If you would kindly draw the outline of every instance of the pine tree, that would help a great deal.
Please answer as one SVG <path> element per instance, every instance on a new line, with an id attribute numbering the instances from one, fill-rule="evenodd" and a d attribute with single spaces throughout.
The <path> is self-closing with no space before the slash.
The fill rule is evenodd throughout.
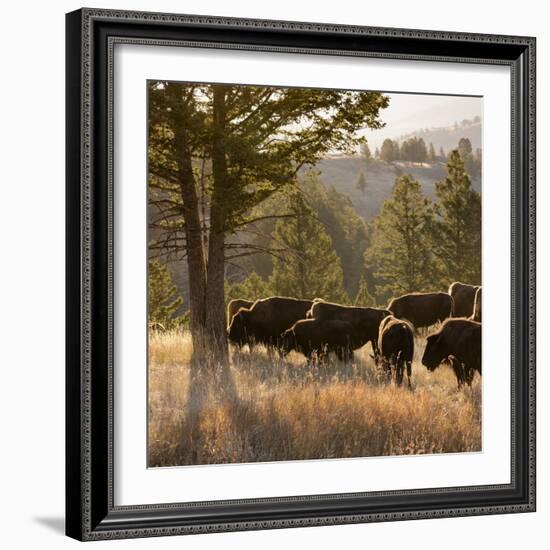
<path id="1" fill-rule="evenodd" d="M 273 294 L 268 281 L 266 281 L 255 272 L 253 270 L 241 283 L 229 283 L 226 279 L 225 284 L 225 291 L 226 305 L 233 299 L 241 299 L 253 301 L 271 296 Z"/>
<path id="2" fill-rule="evenodd" d="M 476 177 L 477 172 L 476 168 L 476 164 L 474 155 L 472 151 L 472 146 L 470 140 L 467 138 L 460 138 L 458 145 L 458 150 L 463 161 L 464 165 L 466 171 L 471 178 Z"/>
<path id="3" fill-rule="evenodd" d="M 433 143 L 430 142 L 428 152 L 428 159 L 431 163 L 432 162 L 436 159 L 436 154 L 435 149 Z"/>
<path id="4" fill-rule="evenodd" d="M 447 156 L 443 147 L 440 147 L 439 154 L 439 156 L 441 161 L 446 161 L 447 157 Z"/>
<path id="5" fill-rule="evenodd" d="M 470 178 L 465 169 L 463 160 L 458 150 L 453 150 L 450 154 L 447 164 L 447 177 L 442 181 L 436 183 L 436 210 L 437 216 L 433 223 L 434 245 L 434 251 L 438 258 L 438 266 L 441 273 L 441 281 L 444 286 L 456 280 L 472 284 L 480 284 L 481 280 L 481 195 L 472 188 Z"/>
<path id="6" fill-rule="evenodd" d="M 468 154 L 472 154 L 472 146 L 471 141 L 467 138 L 462 137 L 459 141 L 458 146 L 458 150 L 462 157 L 463 159 Z"/>
<path id="7" fill-rule="evenodd" d="M 226 267 L 233 259 L 242 257 L 247 243 L 242 238 L 240 250 L 228 243 L 229 236 L 244 230 L 256 220 L 251 213 L 267 199 L 288 186 L 296 185 L 299 167 L 313 166 L 330 151 L 352 154 L 366 140 L 357 131 L 366 128 L 378 129 L 384 124 L 380 119 L 381 110 L 388 106 L 389 98 L 377 92 L 233 85 L 185 83 L 166 81 L 151 81 L 148 86 L 149 126 L 148 157 L 150 224 L 155 230 L 154 241 L 149 245 L 157 257 L 169 258 L 185 256 L 188 273 L 188 295 L 194 354 L 199 358 L 204 352 L 225 365 L 228 354 L 225 319 L 224 279 Z"/>
<path id="8" fill-rule="evenodd" d="M 425 142 L 423 138 L 419 138 L 416 142 L 415 147 L 415 158 L 416 162 L 418 162 L 422 163 L 426 161 L 428 155 L 428 151 Z"/>
<path id="9" fill-rule="evenodd" d="M 362 170 L 359 174 L 356 184 L 356 188 L 361 191 L 362 194 L 365 194 L 367 186 L 367 181 L 363 171 Z"/>
<path id="10" fill-rule="evenodd" d="M 363 159 L 368 163 L 372 158 L 372 154 L 369 147 L 368 142 L 367 144 L 366 142 L 362 144 L 360 148 Z"/>
<path id="11" fill-rule="evenodd" d="M 395 141 L 392 141 L 393 147 L 393 160 L 400 160 L 401 158 L 401 152 L 399 142 Z"/>
<path id="12" fill-rule="evenodd" d="M 395 152 L 395 148 L 394 143 L 390 138 L 385 139 L 380 150 L 380 159 L 388 163 L 390 163 L 394 161 L 396 157 Z"/>
<path id="13" fill-rule="evenodd" d="M 293 193 L 290 198 L 290 202 L 294 217 L 286 220 L 278 220 L 273 233 L 274 245 L 287 250 L 273 259 L 273 270 L 269 283 L 275 294 L 304 299 L 322 298 L 331 301 L 348 301 L 343 285 L 343 273 L 340 260 L 335 251 L 330 237 L 321 223 L 316 218 L 299 193 Z"/>
<path id="14" fill-rule="evenodd" d="M 183 300 L 178 294 L 176 285 L 173 284 L 170 274 L 166 266 L 157 261 L 149 261 L 148 282 L 148 318 L 150 323 L 159 323 L 166 328 L 170 328 L 182 321 L 175 315 Z"/>
<path id="15" fill-rule="evenodd" d="M 358 290 L 354 300 L 354 305 L 364 307 L 376 307 L 376 302 L 373 296 L 369 292 L 367 283 L 365 278 L 362 274 L 359 284 Z"/>
<path id="16" fill-rule="evenodd" d="M 431 253 L 430 230 L 433 215 L 431 203 L 422 193 L 420 183 L 409 175 L 404 175 L 396 179 L 391 198 L 384 201 L 380 212 L 373 222 L 373 234 L 371 244 L 365 256 L 367 266 L 373 271 L 377 284 L 377 294 L 386 298 L 406 293 L 428 290 L 433 287 L 433 257 Z"/>
<path id="17" fill-rule="evenodd" d="M 349 197 L 339 192 L 332 186 L 325 187 L 314 174 L 313 177 L 304 178 L 300 181 L 299 186 L 303 195 L 308 198 L 308 205 L 315 213 L 316 217 L 321 223 L 331 238 L 333 247 L 340 260 L 343 271 L 344 289 L 349 297 L 356 295 L 360 277 L 364 270 L 363 265 L 363 256 L 368 243 L 368 234 L 365 222 L 358 214 Z"/>

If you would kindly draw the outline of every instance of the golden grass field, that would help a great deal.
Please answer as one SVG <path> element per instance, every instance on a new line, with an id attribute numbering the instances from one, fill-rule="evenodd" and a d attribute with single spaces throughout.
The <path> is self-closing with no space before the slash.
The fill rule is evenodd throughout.
<path id="1" fill-rule="evenodd" d="M 472 387 L 457 391 L 456 377 L 448 366 L 441 366 L 432 374 L 420 363 L 425 339 L 417 337 L 411 387 L 397 387 L 381 378 L 370 355 L 370 345 L 356 351 L 354 362 L 344 366 L 335 359 L 321 367 L 308 367 L 303 356 L 293 352 L 284 360 L 274 355 L 271 359 L 264 349 L 252 352 L 231 350 L 230 369 L 202 369 L 191 366 L 192 347 L 190 333 L 175 331 L 162 333 L 150 331 L 149 340 L 149 455 L 148 462 L 151 467 L 180 465 L 247 462 L 481 451 L 481 380 L 477 374 Z"/>

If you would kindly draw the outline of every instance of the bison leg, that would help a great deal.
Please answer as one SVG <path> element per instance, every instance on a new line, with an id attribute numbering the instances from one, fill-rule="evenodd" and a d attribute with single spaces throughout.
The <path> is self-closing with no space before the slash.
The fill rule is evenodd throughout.
<path id="1" fill-rule="evenodd" d="M 456 357 L 451 355 L 446 359 L 452 368 L 454 372 L 457 379 L 457 383 L 458 389 L 461 389 L 465 379 L 464 373 L 464 369 L 462 363 L 460 363 Z"/>
<path id="2" fill-rule="evenodd" d="M 373 358 L 375 359 L 375 363 L 380 353 L 376 339 L 372 339 L 374 340 L 371 340 L 371 344 L 373 353 Z"/>
<path id="3" fill-rule="evenodd" d="M 344 347 L 340 347 L 335 350 L 335 352 L 339 360 L 345 363 L 347 363 L 353 359 L 353 352 L 351 349 Z"/>
<path id="4" fill-rule="evenodd" d="M 411 361 L 407 361 L 406 363 L 406 367 L 408 383 L 408 386 L 410 389 L 411 385 L 412 367 L 412 363 Z"/>
<path id="5" fill-rule="evenodd" d="M 402 384 L 403 378 L 404 362 L 401 355 L 401 350 L 396 357 L 393 354 L 391 360 L 394 365 L 395 373 L 395 381 L 396 385 L 401 386 Z"/>
<path id="6" fill-rule="evenodd" d="M 401 386 L 402 385 L 403 375 L 403 368 L 400 362 L 395 365 L 395 381 L 397 386 Z"/>
<path id="7" fill-rule="evenodd" d="M 474 369 L 468 368 L 468 369 L 464 366 L 463 365 L 464 378 L 465 382 L 471 387 L 474 375 Z"/>
<path id="8" fill-rule="evenodd" d="M 392 376 L 393 362 L 393 358 L 387 359 L 387 357 L 383 364 L 386 375 L 387 381 L 391 381 Z"/>
<path id="9" fill-rule="evenodd" d="M 401 386 L 403 381 L 404 365 L 402 360 L 398 359 L 395 364 L 395 379 L 397 386 Z"/>

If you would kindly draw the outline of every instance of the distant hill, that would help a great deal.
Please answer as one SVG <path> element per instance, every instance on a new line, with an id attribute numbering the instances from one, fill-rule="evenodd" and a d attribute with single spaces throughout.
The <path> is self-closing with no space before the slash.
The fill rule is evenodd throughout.
<path id="1" fill-rule="evenodd" d="M 441 162 L 426 163 L 422 165 L 414 165 L 403 162 L 388 163 L 372 160 L 368 164 L 362 159 L 358 157 L 341 157 L 325 159 L 316 164 L 316 169 L 321 172 L 319 178 L 325 186 L 333 186 L 339 192 L 349 197 L 358 214 L 368 221 L 372 220 L 378 213 L 383 201 L 391 195 L 392 188 L 399 171 L 410 174 L 421 182 L 424 193 L 431 198 L 435 198 L 435 183 L 445 177 L 446 173 L 445 164 Z M 367 185 L 364 195 L 356 186 L 357 180 L 361 171 L 366 175 Z M 473 187 L 480 192 L 480 181 L 473 181 Z"/>
<path id="2" fill-rule="evenodd" d="M 396 139 L 400 144 L 407 139 L 414 137 L 423 138 L 426 144 L 433 143 L 437 153 L 442 146 L 447 154 L 450 150 L 457 147 L 459 140 L 464 137 L 469 139 L 472 145 L 473 150 L 482 147 L 481 121 L 477 118 L 472 120 L 465 120 L 452 126 L 435 128 L 428 128 L 419 130 L 400 136 Z"/>

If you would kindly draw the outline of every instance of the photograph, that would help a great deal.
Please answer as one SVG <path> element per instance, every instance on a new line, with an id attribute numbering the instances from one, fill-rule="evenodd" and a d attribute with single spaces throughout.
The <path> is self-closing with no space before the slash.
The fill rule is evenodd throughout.
<path id="1" fill-rule="evenodd" d="M 489 8 L 442 31 L 440 10 L 418 12 L 405 3 L 384 20 L 336 11 L 312 23 L 308 7 L 298 19 L 274 12 L 263 19 L 244 7 L 238 16 L 96 8 L 77 8 L 66 14 L 66 146 L 65 479 L 65 533 L 81 541 L 204 534 L 216 541 L 224 532 L 279 530 L 359 524 L 388 542 L 383 523 L 394 522 L 390 531 L 444 517 L 459 525 L 468 516 L 522 515 L 537 508 L 536 459 L 536 38 L 519 11 L 506 29 Z M 448 538 L 449 522 L 434 525 L 434 541 Z"/>
<path id="2" fill-rule="evenodd" d="M 248 83 L 220 83 L 147 80 L 147 90 L 147 304 L 147 468 L 225 464 L 482 452 L 482 211 L 483 97 L 474 96 L 255 85 Z"/>

